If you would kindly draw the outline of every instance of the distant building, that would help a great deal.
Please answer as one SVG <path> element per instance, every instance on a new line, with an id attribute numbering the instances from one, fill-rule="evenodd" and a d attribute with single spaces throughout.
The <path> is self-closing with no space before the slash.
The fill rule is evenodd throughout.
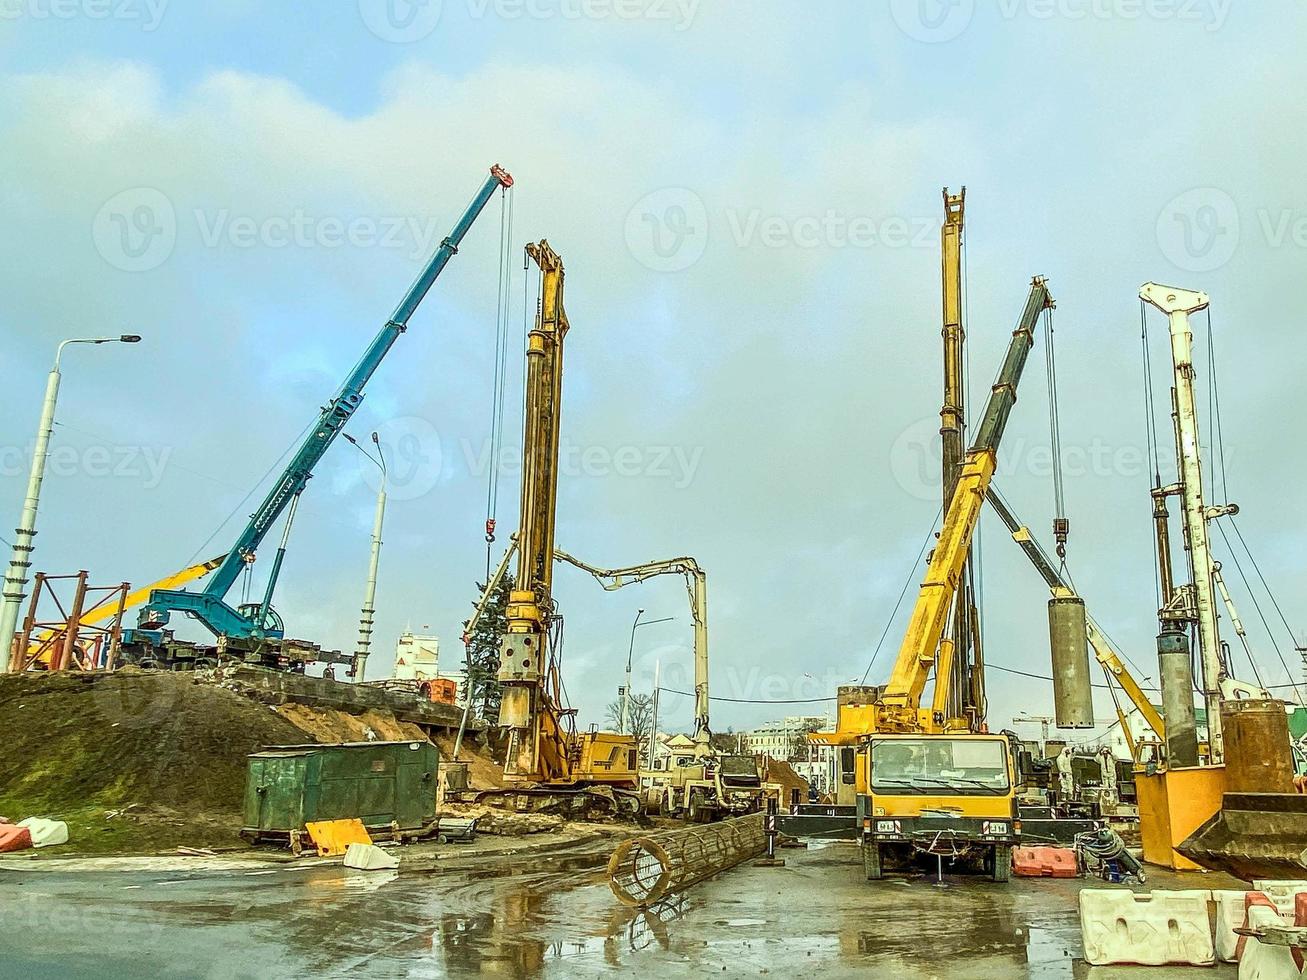
<path id="1" fill-rule="evenodd" d="M 808 732 L 833 728 L 834 722 L 828 715 L 816 716 L 791 716 L 779 721 L 769 723 L 741 734 L 742 749 L 746 752 L 765 755 L 784 760 L 789 759 L 799 741 L 805 739 Z"/>
<path id="2" fill-rule="evenodd" d="M 440 639 L 431 635 L 416 635 L 411 631 L 404 631 L 398 640 L 395 659 L 394 678 L 398 680 L 419 681 L 441 679 L 451 680 L 458 684 L 457 702 L 462 704 L 466 691 L 466 672 L 464 668 L 441 671 L 439 663 Z"/>

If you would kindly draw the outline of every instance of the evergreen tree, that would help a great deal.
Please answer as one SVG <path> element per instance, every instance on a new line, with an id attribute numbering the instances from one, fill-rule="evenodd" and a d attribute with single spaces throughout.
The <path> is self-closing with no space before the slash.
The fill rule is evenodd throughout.
<path id="1" fill-rule="evenodd" d="M 513 573 L 507 573 L 491 597 L 475 629 L 467 638 L 467 652 L 470 675 L 469 681 L 473 704 L 484 719 L 494 723 L 498 716 L 501 694 L 501 688 L 497 680 L 500 661 L 500 643 L 507 626 L 506 610 L 510 595 L 515 586 Z M 485 589 L 485 583 L 477 583 L 477 600 L 473 602 L 474 609 Z"/>

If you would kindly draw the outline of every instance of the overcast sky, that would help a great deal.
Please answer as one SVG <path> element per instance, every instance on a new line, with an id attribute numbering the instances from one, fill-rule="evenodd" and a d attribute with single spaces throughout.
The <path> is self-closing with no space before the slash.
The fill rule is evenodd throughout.
<path id="1" fill-rule="evenodd" d="M 1095 616 L 1149 678 L 1156 621 L 1137 290 L 1152 279 L 1211 293 L 1230 495 L 1243 509 L 1238 525 L 1295 630 L 1304 629 L 1303 449 L 1307 114 L 1302 6 L 1225 0 L 895 0 L 879 4 L 670 0 L 374 0 L 278 5 L 147 0 L 0 0 L 0 310 L 5 332 L 0 393 L 0 513 L 14 526 L 51 352 L 60 338 L 133 331 L 144 344 L 70 351 L 34 567 L 141 585 L 230 545 L 277 462 L 337 387 L 494 162 L 514 173 L 512 358 L 497 550 L 516 523 L 524 242 L 547 237 L 566 261 L 568 315 L 558 545 L 602 566 L 690 553 L 709 570 L 713 694 L 756 701 L 833 697 L 835 685 L 860 679 L 887 630 L 869 680 L 886 678 L 913 595 L 890 617 L 937 510 L 940 187 L 967 184 L 967 324 L 975 418 L 1034 274 L 1048 275 L 1056 310 L 1072 571 Z M 462 659 L 458 636 L 483 571 L 500 204 L 491 204 L 377 376 L 349 432 L 381 431 L 396 474 L 381 574 L 373 676 L 384 676 L 403 628 L 439 634 L 445 661 Z M 303 502 L 277 603 L 293 635 L 353 649 L 376 489 L 372 466 L 342 440 L 324 461 Z M 649 689 L 659 659 L 669 688 L 689 690 L 691 627 L 682 583 L 666 578 L 610 594 L 573 569 L 559 569 L 555 593 L 565 617 L 564 677 L 584 723 L 599 722 L 620 681 L 634 616 L 677 618 L 635 634 L 636 688 Z M 987 655 L 992 664 L 1047 674 L 1046 590 L 991 514 L 981 534 Z M 1053 512 L 1042 354 L 1035 352 L 1002 450 L 997 484 L 1045 541 Z M 1218 533 L 1216 543 L 1268 684 L 1301 674 L 1291 640 L 1260 589 L 1272 641 Z M 1049 684 L 992 672 L 991 722 L 1051 709 Z M 716 702 L 718 731 L 826 707 Z M 1168 358 L 1162 317 L 1148 325 L 1164 408 Z M 689 699 L 665 697 L 666 726 L 689 725 Z M 1199 318 L 1199 383 L 1206 412 L 1207 331 Z"/>

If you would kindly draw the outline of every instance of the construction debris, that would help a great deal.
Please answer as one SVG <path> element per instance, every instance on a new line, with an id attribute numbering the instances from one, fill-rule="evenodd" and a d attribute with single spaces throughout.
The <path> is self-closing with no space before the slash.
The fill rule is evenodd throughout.
<path id="1" fill-rule="evenodd" d="M 393 870 L 399 868 L 399 860 L 376 845 L 360 843 L 350 843 L 345 851 L 344 862 L 345 867 L 357 870 Z"/>

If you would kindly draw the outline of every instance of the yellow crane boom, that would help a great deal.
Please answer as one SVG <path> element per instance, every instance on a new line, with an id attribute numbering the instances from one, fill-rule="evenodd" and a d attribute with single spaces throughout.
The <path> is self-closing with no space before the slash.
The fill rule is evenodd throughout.
<path id="1" fill-rule="evenodd" d="M 896 662 L 874 712 L 877 731 L 935 733 L 970 730 L 967 718 L 947 718 L 946 705 L 952 674 L 953 640 L 946 636 L 948 618 L 986 494 L 996 466 L 997 451 L 1011 411 L 1039 316 L 1054 305 L 1043 277 L 1035 277 L 972 446 L 967 453 L 936 546 L 929 563 Z M 929 708 L 921 708 L 921 701 L 933 667 L 935 675 L 935 696 Z"/>

